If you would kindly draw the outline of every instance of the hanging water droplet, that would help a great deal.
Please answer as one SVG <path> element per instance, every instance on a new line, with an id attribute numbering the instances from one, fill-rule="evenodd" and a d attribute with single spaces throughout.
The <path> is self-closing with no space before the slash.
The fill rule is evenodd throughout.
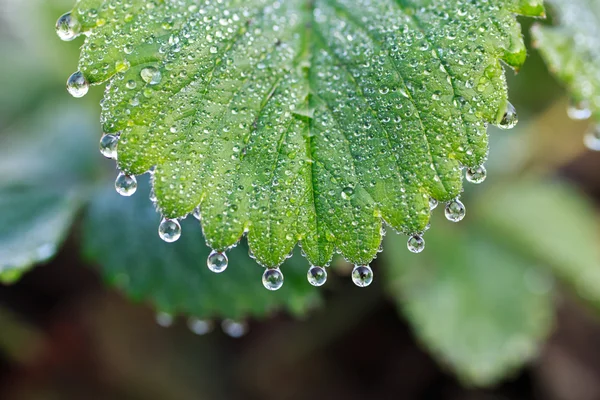
<path id="1" fill-rule="evenodd" d="M 75 17 L 69 12 L 59 17 L 56 23 L 56 30 L 57 34 L 61 40 L 65 41 L 69 41 L 73 40 L 80 35 L 81 25 Z"/>
<path id="2" fill-rule="evenodd" d="M 592 114 L 592 110 L 591 110 L 587 101 L 579 101 L 571 100 L 567 110 L 567 113 L 570 118 L 574 120 L 585 120 L 590 118 Z"/>
<path id="3" fill-rule="evenodd" d="M 433 210 L 437 208 L 438 206 L 438 201 L 436 199 L 432 198 L 430 198 L 429 201 L 429 206 L 430 210 Z"/>
<path id="4" fill-rule="evenodd" d="M 210 254 L 207 259 L 207 265 L 210 270 L 215 273 L 222 273 L 227 269 L 228 265 L 228 259 L 227 255 L 223 252 L 213 251 Z"/>
<path id="5" fill-rule="evenodd" d="M 481 166 L 473 168 L 468 168 L 466 172 L 466 178 L 470 183 L 477 184 L 484 182 L 487 176 L 487 172 L 485 167 L 484 166 Z"/>
<path id="6" fill-rule="evenodd" d="M 128 197 L 133 195 L 137 189 L 137 181 L 135 176 L 126 174 L 124 172 L 120 172 L 115 182 L 115 189 L 120 195 Z"/>
<path id="7" fill-rule="evenodd" d="M 248 331 L 248 327 L 246 323 L 242 321 L 238 322 L 233 320 L 227 319 L 222 321 L 221 326 L 224 333 L 233 338 L 239 338 L 245 335 Z"/>
<path id="8" fill-rule="evenodd" d="M 150 85 L 155 85 L 161 82 L 162 77 L 161 73 L 157 68 L 153 67 L 146 67 L 141 70 L 140 75 L 143 80 Z"/>
<path id="9" fill-rule="evenodd" d="M 366 265 L 355 265 L 355 266 L 352 272 L 352 279 L 355 285 L 359 287 L 367 287 L 372 283 L 373 279 L 373 272 L 370 266 Z"/>
<path id="10" fill-rule="evenodd" d="M 425 242 L 422 236 L 417 234 L 411 236 L 408 240 L 407 245 L 409 251 L 416 254 L 420 253 L 424 250 L 425 246 Z"/>
<path id="11" fill-rule="evenodd" d="M 72 96 L 76 98 L 80 98 L 84 96 L 88 93 L 89 89 L 89 84 L 87 80 L 81 71 L 77 71 L 70 76 L 67 82 L 67 90 Z"/>
<path id="12" fill-rule="evenodd" d="M 584 138 L 584 142 L 587 148 L 593 151 L 600 151 L 600 125 L 597 125 L 591 129 L 585 136 Z"/>
<path id="13" fill-rule="evenodd" d="M 327 273 L 325 268 L 316 266 L 312 266 L 308 271 L 307 278 L 310 284 L 317 287 L 321 286 L 325 284 L 327 280 Z"/>
<path id="14" fill-rule="evenodd" d="M 208 320 L 203 320 L 196 318 L 189 318 L 187 323 L 188 327 L 194 334 L 199 335 L 204 335 L 212 331 L 213 327 L 213 323 Z"/>
<path id="15" fill-rule="evenodd" d="M 202 217 L 201 216 L 201 210 L 200 205 L 193 210 L 193 217 L 197 219 L 199 221 L 201 221 Z"/>
<path id="16" fill-rule="evenodd" d="M 266 269 L 263 274 L 262 281 L 265 288 L 271 291 L 275 291 L 280 289 L 283 285 L 284 281 L 284 277 L 282 273 L 279 268 L 273 268 L 271 269 Z"/>
<path id="17" fill-rule="evenodd" d="M 508 101 L 505 112 L 501 121 L 497 126 L 502 129 L 508 130 L 513 128 L 517 125 L 518 121 L 518 115 L 514 106 Z"/>
<path id="18" fill-rule="evenodd" d="M 181 234 L 181 226 L 177 219 L 171 219 L 163 218 L 159 226 L 158 230 L 160 238 L 164 241 L 168 243 L 172 243 L 176 241 L 180 238 Z"/>
<path id="19" fill-rule="evenodd" d="M 105 134 L 101 137 L 99 145 L 100 151 L 103 156 L 107 158 L 117 160 L 117 153 L 118 137 L 114 135 L 109 134 Z"/>
<path id="20" fill-rule="evenodd" d="M 171 314 L 164 312 L 160 312 L 156 314 L 155 318 L 156 322 L 159 326 L 167 328 L 168 327 L 172 326 L 173 322 L 174 322 L 174 318 Z"/>
<path id="21" fill-rule="evenodd" d="M 456 199 L 446 204 L 445 215 L 448 220 L 452 222 L 458 222 L 464 219 L 466 213 L 466 209 L 463 203 L 460 200 Z"/>

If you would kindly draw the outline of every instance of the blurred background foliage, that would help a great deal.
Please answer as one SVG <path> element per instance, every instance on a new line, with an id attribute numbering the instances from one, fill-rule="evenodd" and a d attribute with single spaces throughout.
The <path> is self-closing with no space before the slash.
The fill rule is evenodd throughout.
<path id="1" fill-rule="evenodd" d="M 449 224 L 435 212 L 425 251 L 417 256 L 406 249 L 406 238 L 389 231 L 375 265 L 375 284 L 360 290 L 349 281 L 350 266 L 336 259 L 325 287 L 316 290 L 306 282 L 307 263 L 298 253 L 283 266 L 286 279 L 283 290 L 268 293 L 259 281 L 263 270 L 250 259 L 244 244 L 229 253 L 230 267 L 221 275 L 210 274 L 205 265 L 207 251 L 198 227 L 188 226 L 179 243 L 168 245 L 155 234 L 159 219 L 147 197 L 149 188 L 143 180 L 136 196 L 125 200 L 113 192 L 114 163 L 103 159 L 97 151 L 100 87 L 82 100 L 71 99 L 63 87 L 69 71 L 77 69 L 78 47 L 62 43 L 53 32 L 55 19 L 72 5 L 72 0 L 0 0 L 0 50 L 2 57 L 0 80 L 0 285 L 0 399 L 302 399 L 306 398 L 501 399 L 599 400 L 600 396 L 600 236 L 598 220 L 600 155 L 585 149 L 582 139 L 590 123 L 567 118 L 568 96 L 549 72 L 535 49 L 519 74 L 508 71 L 511 100 L 519 111 L 521 123 L 509 133 L 490 128 L 491 150 L 486 183 L 466 186 L 467 219 L 459 224 Z M 523 20 L 526 32 L 531 22 Z"/>

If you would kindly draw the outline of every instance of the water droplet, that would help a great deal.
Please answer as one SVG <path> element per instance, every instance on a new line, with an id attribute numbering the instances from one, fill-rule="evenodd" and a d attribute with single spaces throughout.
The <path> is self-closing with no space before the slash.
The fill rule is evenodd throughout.
<path id="1" fill-rule="evenodd" d="M 170 219 L 164 218 L 161 222 L 158 229 L 159 235 L 162 240 L 168 243 L 172 243 L 176 241 L 180 238 L 181 234 L 181 226 L 177 219 Z"/>
<path id="2" fill-rule="evenodd" d="M 430 198 L 429 201 L 429 206 L 430 210 L 433 210 L 437 208 L 438 206 L 438 201 L 436 199 L 432 198 Z"/>
<path id="3" fill-rule="evenodd" d="M 518 121 L 518 115 L 514 106 L 509 102 L 507 104 L 505 112 L 503 118 L 497 126 L 502 129 L 508 130 L 513 128 L 517 125 Z"/>
<path id="4" fill-rule="evenodd" d="M 238 322 L 233 320 L 227 319 L 222 321 L 221 326 L 224 333 L 233 338 L 240 338 L 245 335 L 248 331 L 248 327 L 246 323 L 242 321 Z"/>
<path id="5" fill-rule="evenodd" d="M 117 153 L 118 137 L 114 135 L 109 134 L 105 134 L 101 137 L 99 145 L 100 151 L 103 156 L 107 158 L 117 160 Z"/>
<path id="6" fill-rule="evenodd" d="M 354 189 L 351 187 L 346 187 L 342 190 L 341 195 L 344 200 L 347 200 L 351 198 L 354 193 Z"/>
<path id="7" fill-rule="evenodd" d="M 212 251 L 207 259 L 207 265 L 210 270 L 215 273 L 222 273 L 227 269 L 228 265 L 228 257 L 224 252 Z"/>
<path id="8" fill-rule="evenodd" d="M 448 220 L 452 222 L 458 222 L 464 219 L 466 213 L 466 209 L 463 203 L 460 200 L 456 199 L 446 204 L 445 215 Z"/>
<path id="9" fill-rule="evenodd" d="M 198 319 L 199 318 L 189 318 L 187 323 L 188 327 L 194 334 L 199 335 L 204 335 L 212 331 L 213 325 L 211 321 Z"/>
<path id="10" fill-rule="evenodd" d="M 151 85 L 155 85 L 161 82 L 162 77 L 161 73 L 157 68 L 153 67 L 146 67 L 141 70 L 140 75 L 145 82 Z"/>
<path id="11" fill-rule="evenodd" d="M 69 12 L 59 18 L 56 23 L 56 30 L 57 34 L 61 40 L 66 41 L 70 41 L 74 39 L 79 36 L 81 30 L 81 26 L 77 19 Z"/>
<path id="12" fill-rule="evenodd" d="M 425 246 L 425 242 L 422 236 L 417 234 L 411 236 L 408 240 L 407 245 L 409 251 L 416 254 L 420 253 L 424 250 Z"/>
<path id="13" fill-rule="evenodd" d="M 589 107 L 589 103 L 586 101 L 581 101 L 577 102 L 572 99 L 567 110 L 568 117 L 574 120 L 585 120 L 590 118 L 592 114 L 592 111 Z"/>
<path id="14" fill-rule="evenodd" d="M 279 268 L 274 268 L 272 269 L 266 269 L 263 274 L 262 281 L 265 288 L 269 290 L 274 291 L 279 290 L 283 285 L 284 281 L 284 277 L 282 273 Z"/>
<path id="15" fill-rule="evenodd" d="M 307 277 L 310 284 L 317 287 L 321 286 L 326 283 L 327 277 L 327 273 L 325 268 L 316 266 L 313 266 L 308 270 Z"/>
<path id="16" fill-rule="evenodd" d="M 468 182 L 475 184 L 479 184 L 485 181 L 485 180 L 487 176 L 487 172 L 484 166 L 478 166 L 480 167 L 472 168 L 468 168 L 466 172 L 466 178 Z"/>
<path id="17" fill-rule="evenodd" d="M 160 312 L 156 314 L 155 318 L 156 322 L 159 326 L 167 328 L 168 327 L 172 326 L 173 322 L 174 322 L 174 318 L 171 314 L 164 312 Z"/>
<path id="18" fill-rule="evenodd" d="M 587 148 L 593 151 L 600 151 L 600 125 L 597 125 L 591 129 L 585 136 L 584 138 L 584 142 Z"/>
<path id="19" fill-rule="evenodd" d="M 137 181 L 135 176 L 126 174 L 124 172 L 120 172 L 115 182 L 115 189 L 120 195 L 128 197 L 133 195 L 137 189 Z"/>
<path id="20" fill-rule="evenodd" d="M 373 279 L 373 272 L 370 266 L 366 265 L 355 265 L 355 266 L 352 272 L 352 279 L 355 285 L 359 287 L 367 287 L 372 283 Z"/>
<path id="21" fill-rule="evenodd" d="M 193 210 L 193 217 L 197 219 L 199 221 L 201 221 L 202 217 L 201 216 L 201 210 L 200 205 Z"/>
<path id="22" fill-rule="evenodd" d="M 67 82 L 67 90 L 72 96 L 76 98 L 80 98 L 84 96 L 88 93 L 89 89 L 89 84 L 87 80 L 81 71 L 77 71 L 70 76 Z"/>

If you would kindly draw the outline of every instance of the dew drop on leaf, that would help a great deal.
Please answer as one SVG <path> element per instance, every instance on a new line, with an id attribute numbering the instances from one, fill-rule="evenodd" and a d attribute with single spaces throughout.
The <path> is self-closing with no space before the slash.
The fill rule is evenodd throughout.
<path id="1" fill-rule="evenodd" d="M 468 168 L 466 172 L 466 180 L 471 183 L 476 184 L 480 184 L 484 182 L 487 176 L 487 172 L 484 166 L 481 166 L 473 168 Z"/>
<path id="2" fill-rule="evenodd" d="M 517 125 L 518 121 L 518 115 L 514 106 L 509 102 L 507 104 L 505 112 L 501 121 L 497 126 L 502 129 L 508 130 L 513 128 Z"/>
<path id="3" fill-rule="evenodd" d="M 436 199 L 432 198 L 430 198 L 429 201 L 429 206 L 430 210 L 432 210 L 436 209 L 438 205 L 438 201 Z"/>
<path id="4" fill-rule="evenodd" d="M 107 158 L 117 160 L 117 154 L 118 136 L 109 134 L 105 134 L 101 137 L 99 145 L 100 151 L 103 156 Z"/>
<path id="5" fill-rule="evenodd" d="M 355 285 L 359 287 L 367 287 L 372 283 L 373 279 L 373 272 L 370 266 L 366 265 L 355 265 L 351 275 L 352 275 L 352 279 Z"/>
<path id="6" fill-rule="evenodd" d="M 587 101 L 579 101 L 571 100 L 569 105 L 567 109 L 567 113 L 569 117 L 573 120 L 585 120 L 590 118 L 592 114 L 592 110 L 591 110 Z"/>
<path id="7" fill-rule="evenodd" d="M 140 75 L 143 80 L 150 85 L 155 85 L 161 82 L 162 77 L 161 73 L 157 68 L 153 67 L 146 67 L 141 70 Z"/>
<path id="8" fill-rule="evenodd" d="M 466 209 L 463 203 L 460 200 L 456 199 L 455 200 L 448 202 L 445 209 L 445 215 L 448 220 L 452 222 L 458 222 L 464 219 L 466 213 Z"/>
<path id="9" fill-rule="evenodd" d="M 209 255 L 207 259 L 207 265 L 210 271 L 217 273 L 222 273 L 227 269 L 228 265 L 228 259 L 227 255 L 223 252 L 213 251 Z"/>
<path id="10" fill-rule="evenodd" d="M 352 196 L 354 193 L 354 189 L 351 187 L 346 187 L 342 190 L 341 195 L 344 200 L 349 200 Z"/>
<path id="11" fill-rule="evenodd" d="M 81 30 L 81 26 L 77 19 L 69 12 L 59 17 L 56 23 L 56 30 L 57 34 L 61 40 L 65 41 L 69 41 L 73 40 L 79 36 Z"/>
<path id="12" fill-rule="evenodd" d="M 115 184 L 115 188 L 118 193 L 123 196 L 127 197 L 132 196 L 136 192 L 137 188 L 137 181 L 135 176 L 127 174 L 123 172 L 120 172 L 116 179 Z"/>
<path id="13" fill-rule="evenodd" d="M 600 125 L 596 125 L 586 134 L 584 138 L 584 142 L 587 148 L 593 151 L 600 151 Z"/>
<path id="14" fill-rule="evenodd" d="M 322 286 L 326 283 L 327 279 L 327 273 L 325 268 L 317 266 L 312 266 L 308 271 L 307 278 L 310 284 L 316 287 Z"/>
<path id="15" fill-rule="evenodd" d="M 283 285 L 284 281 L 284 276 L 279 268 L 274 268 L 270 269 L 266 269 L 263 274 L 262 281 L 265 288 L 271 291 L 275 291 L 280 289 Z"/>
<path id="16" fill-rule="evenodd" d="M 193 217 L 197 219 L 199 221 L 201 221 L 201 210 L 199 206 L 193 210 Z"/>
<path id="17" fill-rule="evenodd" d="M 76 98 L 80 98 L 84 96 L 88 93 L 89 89 L 89 84 L 87 80 L 81 71 L 77 71 L 70 76 L 67 82 L 67 90 L 72 96 Z"/>
<path id="18" fill-rule="evenodd" d="M 172 243 L 176 241 L 180 238 L 182 230 L 179 222 L 175 219 L 168 219 L 164 218 L 161 222 L 158 229 L 159 235 L 162 240 L 168 243 Z"/>
<path id="19" fill-rule="evenodd" d="M 420 253 L 424 250 L 425 246 L 425 242 L 422 236 L 417 234 L 410 237 L 409 238 L 407 244 L 408 250 L 413 253 Z"/>

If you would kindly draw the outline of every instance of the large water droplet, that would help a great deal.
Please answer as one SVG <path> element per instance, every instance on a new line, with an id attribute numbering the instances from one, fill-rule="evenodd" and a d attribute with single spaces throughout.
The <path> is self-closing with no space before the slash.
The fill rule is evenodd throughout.
<path id="1" fill-rule="evenodd" d="M 115 188 L 117 192 L 121 195 L 126 197 L 131 196 L 136 192 L 137 188 L 137 181 L 135 176 L 126 174 L 124 172 L 120 172 L 115 182 Z"/>
<path id="2" fill-rule="evenodd" d="M 370 266 L 366 265 L 355 265 L 355 266 L 352 272 L 352 279 L 355 285 L 359 287 L 367 287 L 372 283 L 373 279 L 373 272 Z"/>
<path id="3" fill-rule="evenodd" d="M 246 323 L 242 321 L 236 321 L 227 319 L 222 321 L 221 326 L 224 333 L 233 338 L 239 338 L 245 335 L 248 331 L 248 327 Z"/>
<path id="4" fill-rule="evenodd" d="M 592 114 L 592 110 L 591 110 L 587 101 L 581 101 L 577 102 L 572 99 L 567 110 L 567 113 L 570 118 L 574 120 L 585 120 L 590 118 Z"/>
<path id="5" fill-rule="evenodd" d="M 161 82 L 162 77 L 161 73 L 157 68 L 153 67 L 146 67 L 141 70 L 140 75 L 143 80 L 147 83 L 151 85 L 155 85 Z"/>
<path id="6" fill-rule="evenodd" d="M 424 250 L 425 246 L 425 242 L 422 236 L 417 234 L 410 236 L 407 243 L 407 245 L 408 249 L 413 253 L 420 253 Z"/>
<path id="7" fill-rule="evenodd" d="M 56 30 L 57 34 L 61 40 L 66 41 L 70 41 L 74 39 L 79 36 L 81 30 L 81 26 L 77 19 L 69 12 L 59 18 L 56 23 Z"/>
<path id="8" fill-rule="evenodd" d="M 584 142 L 587 148 L 593 151 L 600 151 L 600 125 L 597 125 L 591 129 L 585 136 L 584 138 Z"/>
<path id="9" fill-rule="evenodd" d="M 485 167 L 484 166 L 480 166 L 478 167 L 472 168 L 468 168 L 466 172 L 466 179 L 471 183 L 475 184 L 479 184 L 484 182 L 487 176 L 487 172 Z"/>
<path id="10" fill-rule="evenodd" d="M 502 129 L 508 130 L 513 128 L 517 125 L 518 121 L 518 115 L 514 106 L 509 102 L 507 104 L 505 112 L 503 118 L 497 126 Z"/>
<path id="11" fill-rule="evenodd" d="M 84 96 L 88 93 L 89 89 L 89 84 L 87 80 L 81 71 L 77 71 L 70 76 L 67 82 L 67 90 L 72 96 L 76 98 L 80 98 Z"/>
<path id="12" fill-rule="evenodd" d="M 100 151 L 103 156 L 107 158 L 117 160 L 117 153 L 118 137 L 114 135 L 109 134 L 105 134 L 101 137 L 99 145 Z"/>
<path id="13" fill-rule="evenodd" d="M 265 288 L 271 291 L 275 291 L 280 289 L 283 285 L 284 281 L 284 277 L 282 273 L 279 268 L 274 268 L 272 269 L 266 269 L 263 274 L 262 281 Z"/>
<path id="14" fill-rule="evenodd" d="M 456 199 L 446 204 L 445 215 L 448 220 L 452 222 L 458 222 L 464 219 L 466 213 L 466 209 L 463 203 L 460 200 Z"/>
<path id="15" fill-rule="evenodd" d="M 228 257 L 224 252 L 212 251 L 207 259 L 207 265 L 210 270 L 215 273 L 222 273 L 227 269 L 228 265 Z"/>
<path id="16" fill-rule="evenodd" d="M 317 287 L 321 286 L 325 284 L 327 280 L 327 273 L 325 268 L 316 266 L 312 266 L 308 271 L 307 278 L 310 284 Z"/>
<path id="17" fill-rule="evenodd" d="M 196 318 L 189 318 L 187 323 L 188 327 L 194 334 L 199 335 L 204 335 L 212 331 L 213 327 L 213 323 L 208 320 L 203 320 Z"/>
<path id="18" fill-rule="evenodd" d="M 164 218 L 161 222 L 158 229 L 159 235 L 162 240 L 168 243 L 171 243 L 176 241 L 180 238 L 181 234 L 181 226 L 177 219 L 168 219 Z"/>

